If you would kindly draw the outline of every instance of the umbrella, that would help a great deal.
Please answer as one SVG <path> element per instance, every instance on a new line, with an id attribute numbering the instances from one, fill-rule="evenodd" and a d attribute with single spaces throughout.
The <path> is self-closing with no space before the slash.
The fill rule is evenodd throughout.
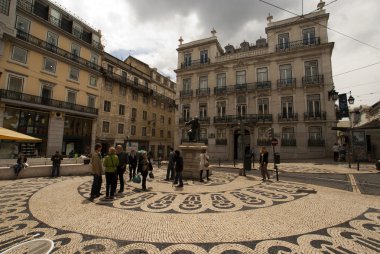
<path id="1" fill-rule="evenodd" d="M 41 142 L 41 139 L 30 136 L 14 131 L 4 128 L 0 127 L 0 140 L 9 140 L 20 141 L 37 142 Z"/>

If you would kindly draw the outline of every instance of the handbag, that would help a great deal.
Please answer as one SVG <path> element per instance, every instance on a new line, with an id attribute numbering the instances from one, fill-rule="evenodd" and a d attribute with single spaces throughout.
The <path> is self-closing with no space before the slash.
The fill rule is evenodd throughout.
<path id="1" fill-rule="evenodd" d="M 132 179 L 134 183 L 141 183 L 141 178 L 139 174 L 137 174 L 132 178 L 134 179 Z"/>
<path id="2" fill-rule="evenodd" d="M 149 174 L 149 178 L 154 179 L 154 175 L 152 171 L 150 171 Z"/>

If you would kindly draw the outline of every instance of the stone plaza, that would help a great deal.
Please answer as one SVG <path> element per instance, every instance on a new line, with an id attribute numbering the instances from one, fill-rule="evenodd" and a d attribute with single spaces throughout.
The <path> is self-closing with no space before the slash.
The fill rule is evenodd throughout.
<path id="1" fill-rule="evenodd" d="M 39 238 L 51 239 L 55 245 L 52 253 L 219 253 L 378 253 L 380 246 L 380 197 L 303 183 L 281 180 L 277 182 L 272 170 L 270 181 L 262 182 L 258 170 L 248 171 L 246 177 L 239 176 L 238 169 L 230 165 L 220 166 L 212 165 L 214 172 L 210 181 L 203 183 L 191 180 L 186 180 L 184 188 L 174 188 L 171 182 L 165 181 L 166 167 L 154 168 L 155 178 L 148 180 L 148 191 L 143 192 L 139 184 L 127 182 L 125 191 L 114 200 L 107 200 L 101 197 L 92 201 L 88 200 L 92 181 L 91 176 L 69 176 L 57 178 L 32 178 L 4 181 L 0 181 L 0 252 L 20 243 Z M 285 164 L 282 172 L 295 170 L 312 174 L 316 172 L 333 173 L 355 172 L 354 170 L 332 165 L 314 165 L 301 163 L 297 165 Z M 358 174 L 372 173 L 374 169 L 365 167 Z"/>

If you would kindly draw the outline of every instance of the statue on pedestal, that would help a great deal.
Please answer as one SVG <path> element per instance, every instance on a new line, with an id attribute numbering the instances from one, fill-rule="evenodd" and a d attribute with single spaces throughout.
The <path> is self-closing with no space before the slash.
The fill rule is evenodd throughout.
<path id="1" fill-rule="evenodd" d="M 185 127 L 186 126 L 190 125 L 190 130 L 188 132 L 189 141 L 194 142 L 200 141 L 199 140 L 199 138 L 200 126 L 198 117 L 196 116 L 191 120 L 185 123 Z"/>

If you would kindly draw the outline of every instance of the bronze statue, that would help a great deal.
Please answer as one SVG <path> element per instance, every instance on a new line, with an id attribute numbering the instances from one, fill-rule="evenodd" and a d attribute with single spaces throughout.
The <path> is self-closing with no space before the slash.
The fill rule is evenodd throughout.
<path id="1" fill-rule="evenodd" d="M 185 123 L 185 127 L 186 126 L 190 125 L 190 130 L 188 132 L 189 141 L 194 142 L 195 142 L 199 140 L 199 132 L 200 126 L 199 121 L 197 116 L 191 120 Z"/>

